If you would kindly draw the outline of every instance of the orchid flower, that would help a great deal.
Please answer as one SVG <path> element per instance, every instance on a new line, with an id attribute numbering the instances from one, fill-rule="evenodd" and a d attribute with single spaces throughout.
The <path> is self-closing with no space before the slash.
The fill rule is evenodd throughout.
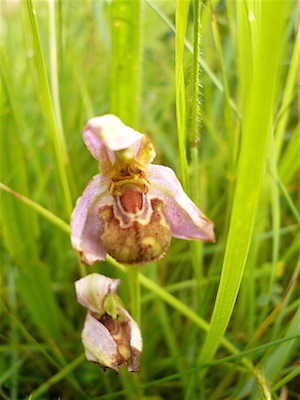
<path id="1" fill-rule="evenodd" d="M 119 366 L 126 365 L 129 372 L 137 371 L 139 367 L 139 360 L 142 347 L 142 340 L 140 331 L 137 324 L 123 307 L 119 305 L 116 293 L 120 281 L 109 278 L 99 274 L 93 273 L 75 282 L 76 293 L 78 302 L 88 309 L 88 310 L 82 334 L 82 340 L 85 350 L 86 358 L 90 361 L 97 364 L 105 369 L 110 368 L 118 371 Z"/>
<path id="2" fill-rule="evenodd" d="M 146 134 L 140 133 L 125 125 L 116 116 L 108 114 L 90 119 L 83 132 L 83 138 L 87 147 L 91 153 L 99 162 L 100 174 L 94 176 L 77 202 L 71 218 L 71 239 L 74 249 L 80 253 L 83 262 L 90 265 L 98 261 L 104 261 L 107 253 L 118 261 L 127 264 L 143 264 L 163 257 L 170 244 L 172 236 L 178 238 L 189 240 L 193 239 L 205 241 L 214 241 L 213 223 L 201 212 L 185 193 L 173 170 L 165 166 L 150 164 L 155 156 L 155 151 L 150 139 Z"/>

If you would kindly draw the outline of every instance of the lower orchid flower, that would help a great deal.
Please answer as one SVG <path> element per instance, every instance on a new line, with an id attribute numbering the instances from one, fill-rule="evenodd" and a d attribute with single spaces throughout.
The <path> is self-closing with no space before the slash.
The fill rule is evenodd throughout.
<path id="1" fill-rule="evenodd" d="M 142 340 L 140 331 L 138 325 L 124 308 L 120 306 L 116 295 L 116 291 L 120 281 L 109 278 L 99 274 L 94 273 L 76 281 L 75 285 L 78 302 L 88 309 L 83 331 L 82 334 L 82 341 L 84 346 L 87 359 L 105 369 L 110 368 L 118 371 L 119 367 L 126 364 L 128 371 L 133 372 L 139 370 L 139 360 L 142 347 Z"/>
<path id="2" fill-rule="evenodd" d="M 170 244 L 172 236 L 178 238 L 189 240 L 193 239 L 205 241 L 214 241 L 213 223 L 201 212 L 185 193 L 173 170 L 164 166 L 150 164 L 155 156 L 155 151 L 149 137 L 126 126 L 115 115 L 106 115 L 90 119 L 83 133 L 83 138 L 92 155 L 99 161 L 100 173 L 93 178 L 76 204 L 71 221 L 71 238 L 74 249 L 80 253 L 83 262 L 90 265 L 98 261 L 104 261 L 107 253 L 118 261 L 127 264 L 143 264 L 163 257 Z"/>

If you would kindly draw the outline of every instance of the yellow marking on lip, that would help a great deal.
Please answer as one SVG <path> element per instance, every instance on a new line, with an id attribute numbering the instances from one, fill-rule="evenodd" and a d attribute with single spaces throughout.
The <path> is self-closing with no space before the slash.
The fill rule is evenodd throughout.
<path id="1" fill-rule="evenodd" d="M 161 246 L 159 242 L 154 238 L 154 237 L 148 236 L 141 240 L 142 245 L 146 247 L 147 246 L 151 246 L 155 253 L 160 251 L 161 250 Z"/>

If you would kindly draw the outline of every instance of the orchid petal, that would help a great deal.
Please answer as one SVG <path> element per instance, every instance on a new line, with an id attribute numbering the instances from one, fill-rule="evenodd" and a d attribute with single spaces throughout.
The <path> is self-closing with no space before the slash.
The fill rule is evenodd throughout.
<path id="1" fill-rule="evenodd" d="M 90 361 L 99 364 L 103 367 L 111 368 L 118 371 L 119 360 L 119 356 L 116 342 L 113 339 L 108 329 L 100 322 L 88 311 L 86 318 L 82 335 L 82 340 L 85 350 L 86 358 Z"/>
<path id="2" fill-rule="evenodd" d="M 122 123 L 120 119 L 115 116 L 110 114 L 108 114 L 90 119 L 83 133 L 83 137 L 86 144 L 91 153 L 98 161 L 105 161 L 105 154 L 104 150 L 106 150 L 111 163 L 113 164 L 115 158 L 113 153 L 116 151 L 127 149 L 136 142 L 138 142 L 142 139 L 143 135 L 140 133 Z"/>
<path id="3" fill-rule="evenodd" d="M 98 136 L 100 140 L 104 143 L 106 147 L 113 151 L 116 151 L 128 148 L 135 142 L 141 140 L 143 135 L 142 134 L 127 126 L 118 118 L 111 114 L 107 114 L 102 116 L 93 118 L 89 120 L 86 129 L 90 129 L 94 135 Z"/>
<path id="4" fill-rule="evenodd" d="M 78 199 L 71 218 L 71 240 L 73 248 L 81 254 L 82 262 L 91 265 L 97 261 L 102 261 L 105 259 L 106 253 L 102 245 L 100 238 L 102 226 L 102 221 L 97 212 L 99 208 L 103 204 L 112 204 L 113 199 L 108 190 L 109 183 L 102 175 L 96 175 L 87 186 L 81 197 Z"/>
<path id="5" fill-rule="evenodd" d="M 194 239 L 206 241 L 214 241 L 213 223 L 201 212 L 185 193 L 173 170 L 167 167 L 158 165 L 149 165 L 147 178 L 148 177 L 150 184 L 148 195 L 154 198 L 158 198 L 165 201 L 165 206 L 164 213 L 167 221 L 170 225 L 172 236 L 186 240 Z"/>
<path id="6" fill-rule="evenodd" d="M 147 165 L 155 158 L 155 152 L 152 144 L 148 136 L 136 131 L 122 123 L 120 119 L 113 115 L 108 114 L 99 117 L 95 117 L 89 120 L 88 123 L 83 132 L 83 137 L 87 147 L 91 153 L 101 164 L 101 170 L 105 173 L 109 170 L 109 166 L 114 164 L 116 157 L 115 152 L 123 150 L 128 152 L 121 155 L 127 157 L 132 157 L 143 165 Z"/>
<path id="7" fill-rule="evenodd" d="M 86 276 L 76 281 L 75 284 L 76 293 L 78 302 L 83 306 L 89 309 L 90 311 L 98 313 L 101 315 L 105 314 L 107 311 L 105 308 L 105 301 L 107 297 L 110 293 L 115 293 L 120 282 L 119 280 L 112 279 L 100 274 L 94 273 Z"/>

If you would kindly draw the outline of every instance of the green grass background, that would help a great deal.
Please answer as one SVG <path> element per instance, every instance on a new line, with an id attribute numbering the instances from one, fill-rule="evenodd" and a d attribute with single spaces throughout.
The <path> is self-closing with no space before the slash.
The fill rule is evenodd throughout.
<path id="1" fill-rule="evenodd" d="M 299 310 L 299 140 L 299 64 L 300 56 L 299 5 L 294 1 L 259 1 L 107 0 L 63 1 L 1 0 L 1 238 L 0 396 L 4 399 L 147 399 L 152 400 L 297 399 L 297 386 L 300 319 Z M 86 312 L 75 300 L 74 281 L 87 273 L 98 272 L 121 280 L 119 295 L 127 308 L 136 311 L 126 270 L 111 259 L 91 267 L 82 266 L 70 245 L 68 221 L 76 200 L 91 177 L 98 172 L 97 163 L 86 149 L 81 137 L 82 129 L 89 117 L 114 112 L 126 123 L 151 136 L 158 154 L 154 163 L 168 165 L 175 170 L 187 192 L 215 224 L 216 244 L 202 244 L 173 239 L 169 253 L 160 261 L 140 268 L 138 278 L 141 285 L 141 323 L 144 345 L 139 373 L 103 371 L 85 360 L 80 337 Z"/>

